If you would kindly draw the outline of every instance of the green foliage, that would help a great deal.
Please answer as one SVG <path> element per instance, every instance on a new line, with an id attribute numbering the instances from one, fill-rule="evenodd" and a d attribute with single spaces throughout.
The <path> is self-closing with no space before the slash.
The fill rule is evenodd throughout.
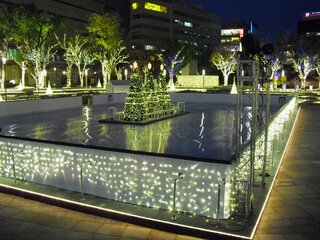
<path id="1" fill-rule="evenodd" d="M 2 22 L 1 31 L 5 36 L 6 42 L 14 44 L 20 52 L 17 59 L 13 59 L 21 66 L 25 66 L 26 63 L 30 62 L 32 66 L 28 66 L 32 76 L 36 81 L 36 87 L 39 88 L 43 82 L 43 72 L 55 52 L 55 44 L 53 44 L 54 36 L 54 32 L 57 27 L 60 26 L 60 22 L 57 17 L 47 14 L 35 8 L 35 6 L 31 4 L 24 4 L 17 6 L 10 6 L 6 12 L 1 14 L 4 18 Z"/>
<path id="2" fill-rule="evenodd" d="M 120 20 L 119 15 L 111 13 L 104 14 L 92 14 L 87 25 L 87 29 L 89 33 L 89 40 L 94 56 L 97 60 L 101 62 L 104 83 L 104 87 L 106 87 L 106 84 L 109 79 L 111 74 L 119 63 L 123 63 L 128 56 L 128 55 L 124 53 L 125 49 L 122 39 L 120 31 Z"/>
<path id="3" fill-rule="evenodd" d="M 108 50 L 113 49 L 117 47 L 117 43 L 122 39 L 120 31 L 120 18 L 118 14 L 111 13 L 101 14 L 96 14 L 96 13 L 91 15 L 88 22 L 87 29 L 90 34 L 90 38 L 92 42 L 95 46 L 99 46 L 104 48 Z"/>

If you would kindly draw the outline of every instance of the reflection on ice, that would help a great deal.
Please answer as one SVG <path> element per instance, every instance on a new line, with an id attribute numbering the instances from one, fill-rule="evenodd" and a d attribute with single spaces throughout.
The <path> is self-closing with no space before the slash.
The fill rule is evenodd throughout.
<path id="1" fill-rule="evenodd" d="M 235 117 L 236 112 L 234 105 L 206 103 L 194 103 L 190 102 L 186 104 L 186 110 L 189 114 L 143 126 L 123 124 L 102 124 L 97 121 L 106 118 L 106 113 L 109 106 L 101 105 L 94 107 L 86 107 L 64 111 L 42 113 L 25 116 L 2 118 L 2 134 L 8 135 L 50 140 L 111 148 L 176 155 L 205 159 L 229 160 L 235 152 L 235 134 L 236 130 Z M 123 109 L 123 104 L 112 104 L 120 110 Z"/>

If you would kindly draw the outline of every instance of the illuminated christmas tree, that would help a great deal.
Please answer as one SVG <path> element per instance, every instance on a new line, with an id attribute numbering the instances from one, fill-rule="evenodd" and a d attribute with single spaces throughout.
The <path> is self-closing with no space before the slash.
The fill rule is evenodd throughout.
<path id="1" fill-rule="evenodd" d="M 134 72 L 132 75 L 129 89 L 128 96 L 126 97 L 124 109 L 124 120 L 133 121 L 141 121 L 145 119 L 146 108 L 144 100 L 143 87 L 142 83 L 142 79 L 137 70 L 137 66 L 134 66 Z"/>
<path id="2" fill-rule="evenodd" d="M 171 102 L 171 99 L 167 90 L 167 83 L 165 78 L 166 77 L 161 74 L 159 76 L 158 90 L 159 108 L 161 112 L 162 110 L 162 115 L 173 114 L 174 112 L 174 108 Z"/>
<path id="3" fill-rule="evenodd" d="M 169 115 L 174 113 L 174 108 L 167 90 L 167 84 L 164 76 L 160 76 L 158 84 L 154 78 L 151 72 L 151 64 L 148 65 L 148 70 L 145 71 L 145 83 L 143 84 L 142 76 L 140 76 L 137 70 L 138 68 L 136 62 L 133 67 L 134 71 L 131 76 L 131 80 L 128 95 L 125 101 L 124 112 L 124 120 L 129 121 L 145 121 L 149 119 L 154 119 L 165 115 Z"/>
<path id="4" fill-rule="evenodd" d="M 150 70 L 151 67 L 149 67 L 149 69 L 146 73 L 146 82 L 144 86 L 143 93 L 144 91 L 144 99 L 146 107 L 146 114 L 148 117 L 149 118 L 154 118 L 157 116 L 161 115 L 159 107 L 159 100 L 157 94 L 157 84 L 153 77 L 153 76 Z"/>

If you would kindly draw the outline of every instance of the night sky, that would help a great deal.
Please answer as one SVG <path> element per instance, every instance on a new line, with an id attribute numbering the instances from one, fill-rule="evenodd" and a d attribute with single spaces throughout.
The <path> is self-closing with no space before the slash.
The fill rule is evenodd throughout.
<path id="1" fill-rule="evenodd" d="M 297 29 L 297 21 L 302 20 L 304 12 L 313 11 L 320 11 L 320 0 L 189 0 L 189 2 L 195 3 L 203 6 L 207 10 L 221 17 L 222 21 L 239 20 L 251 20 L 257 24 L 259 33 L 262 37 L 275 41 L 277 33 L 284 31 L 289 31 L 296 35 Z"/>

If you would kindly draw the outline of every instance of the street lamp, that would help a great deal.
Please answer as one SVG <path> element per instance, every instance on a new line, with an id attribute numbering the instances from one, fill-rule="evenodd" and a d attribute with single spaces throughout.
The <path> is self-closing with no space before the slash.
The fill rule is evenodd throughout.
<path id="1" fill-rule="evenodd" d="M 136 71 L 138 67 L 138 65 L 136 61 L 133 63 L 133 71 Z"/>
<path id="2" fill-rule="evenodd" d="M 88 86 L 88 69 L 86 69 L 85 72 L 85 85 L 87 89 Z"/>
<path id="3" fill-rule="evenodd" d="M 204 89 L 204 80 L 206 72 L 205 69 L 202 69 L 202 86 Z"/>
<path id="4" fill-rule="evenodd" d="M 124 70 L 125 80 L 127 80 L 128 72 L 128 70 L 126 69 Z"/>
<path id="5" fill-rule="evenodd" d="M 1 81 L 1 89 L 4 89 L 5 87 L 5 65 L 7 60 L 6 57 L 2 57 L 2 66 Z"/>

